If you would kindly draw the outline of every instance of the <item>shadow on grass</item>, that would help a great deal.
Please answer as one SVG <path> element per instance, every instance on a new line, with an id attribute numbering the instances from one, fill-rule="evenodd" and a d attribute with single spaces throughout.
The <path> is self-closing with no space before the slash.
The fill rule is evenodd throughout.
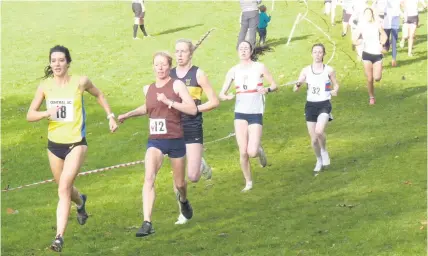
<path id="1" fill-rule="evenodd" d="M 281 38 L 271 39 L 267 41 L 265 45 L 261 46 L 257 46 L 255 49 L 254 56 L 253 54 L 253 59 L 257 61 L 258 57 L 263 55 L 267 52 L 274 52 L 274 48 L 280 45 L 283 45 L 287 43 L 288 39 L 288 37 L 283 37 Z M 305 35 L 303 36 L 293 37 L 292 42 L 297 41 L 304 40 L 308 38 L 313 35 Z"/>
<path id="2" fill-rule="evenodd" d="M 419 44 L 424 44 L 426 48 L 427 37 L 426 33 L 425 35 L 415 35 L 414 43 L 414 47 L 415 46 Z M 407 40 L 406 43 L 407 45 Z"/>
<path id="3" fill-rule="evenodd" d="M 195 25 L 179 27 L 172 29 L 170 29 L 157 33 L 151 35 L 156 36 L 162 35 L 169 34 L 185 30 L 200 26 L 203 26 L 203 24 L 195 24 Z"/>
<path id="4" fill-rule="evenodd" d="M 427 53 L 425 52 L 424 51 L 423 55 L 415 58 L 415 56 L 410 59 L 404 60 L 397 59 L 397 64 L 398 68 L 402 67 L 403 66 L 410 65 L 416 63 L 422 62 L 427 60 Z M 397 69 L 397 67 L 393 67 L 388 64 L 389 63 L 384 63 L 384 69 Z"/>
<path id="5" fill-rule="evenodd" d="M 425 85 L 421 86 L 404 88 L 402 90 L 398 91 L 395 94 L 400 98 L 398 99 L 403 99 L 411 97 L 415 95 L 416 95 L 427 92 L 427 86 Z"/>

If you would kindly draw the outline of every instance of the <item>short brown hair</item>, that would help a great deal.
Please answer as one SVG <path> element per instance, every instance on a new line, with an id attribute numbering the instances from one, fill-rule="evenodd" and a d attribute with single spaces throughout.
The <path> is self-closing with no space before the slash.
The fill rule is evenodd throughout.
<path id="1" fill-rule="evenodd" d="M 160 51 L 156 52 L 153 56 L 153 62 L 154 64 L 154 60 L 157 56 L 161 56 L 166 58 L 170 67 L 172 66 L 172 58 L 170 54 L 166 51 Z"/>

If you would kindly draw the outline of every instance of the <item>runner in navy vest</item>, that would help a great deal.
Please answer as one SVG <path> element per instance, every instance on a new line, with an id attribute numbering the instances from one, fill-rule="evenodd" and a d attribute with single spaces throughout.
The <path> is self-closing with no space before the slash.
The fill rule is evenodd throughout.
<path id="1" fill-rule="evenodd" d="M 193 65 L 191 61 L 195 47 L 190 40 L 184 39 L 179 39 L 176 43 L 175 52 L 177 63 L 177 67 L 171 70 L 170 75 L 172 78 L 181 80 L 186 85 L 189 92 L 197 107 L 197 115 L 192 115 L 182 114 L 182 122 L 184 134 L 184 138 L 186 145 L 187 171 L 189 180 L 193 182 L 198 182 L 202 173 L 206 179 L 210 179 L 212 175 L 212 171 L 203 157 L 203 121 L 202 112 L 207 112 L 217 107 L 219 103 L 217 96 L 204 72 L 199 68 Z M 176 224 L 182 224 L 187 221 L 181 213 Z M 201 102 L 201 98 L 203 91 L 207 95 L 208 101 L 203 104 Z"/>
<path id="2" fill-rule="evenodd" d="M 131 117 L 140 116 L 147 114 L 149 118 L 149 132 L 150 132 L 145 159 L 145 177 L 143 189 L 143 201 L 144 221 L 141 228 L 137 231 L 136 236 L 139 237 L 145 236 L 155 233 L 151 222 L 151 218 L 155 197 L 155 178 L 162 165 L 164 154 L 168 155 L 172 166 L 175 186 L 177 190 L 177 199 L 180 205 L 181 214 L 190 220 L 193 215 L 193 210 L 187 198 L 187 187 L 185 177 L 185 160 L 186 150 L 181 122 L 181 113 L 192 115 L 197 113 L 196 107 L 185 85 L 179 80 L 172 79 L 169 75 L 172 64 L 172 57 L 168 54 L 164 52 L 159 52 L 154 55 L 153 61 L 156 77 L 156 81 L 150 85 L 144 86 L 144 93 L 146 96 L 146 103 L 138 108 L 118 117 L 119 121 L 122 122 Z"/>

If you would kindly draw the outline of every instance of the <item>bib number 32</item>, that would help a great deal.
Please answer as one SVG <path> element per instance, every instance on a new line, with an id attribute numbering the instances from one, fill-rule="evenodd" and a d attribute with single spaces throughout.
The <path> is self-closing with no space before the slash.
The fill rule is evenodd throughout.
<path id="1" fill-rule="evenodd" d="M 320 88 L 318 87 L 312 87 L 312 94 L 320 95 Z"/>
<path id="2" fill-rule="evenodd" d="M 150 119 L 150 134 L 155 135 L 163 134 L 167 134 L 166 121 L 165 119 Z"/>

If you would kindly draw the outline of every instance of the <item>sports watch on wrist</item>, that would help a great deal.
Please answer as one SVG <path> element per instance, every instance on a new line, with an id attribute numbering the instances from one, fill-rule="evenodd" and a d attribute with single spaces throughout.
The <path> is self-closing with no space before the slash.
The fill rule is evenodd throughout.
<path id="1" fill-rule="evenodd" d="M 113 117 L 114 118 L 115 117 L 114 113 L 110 113 L 112 114 L 107 115 L 107 120 Z"/>

